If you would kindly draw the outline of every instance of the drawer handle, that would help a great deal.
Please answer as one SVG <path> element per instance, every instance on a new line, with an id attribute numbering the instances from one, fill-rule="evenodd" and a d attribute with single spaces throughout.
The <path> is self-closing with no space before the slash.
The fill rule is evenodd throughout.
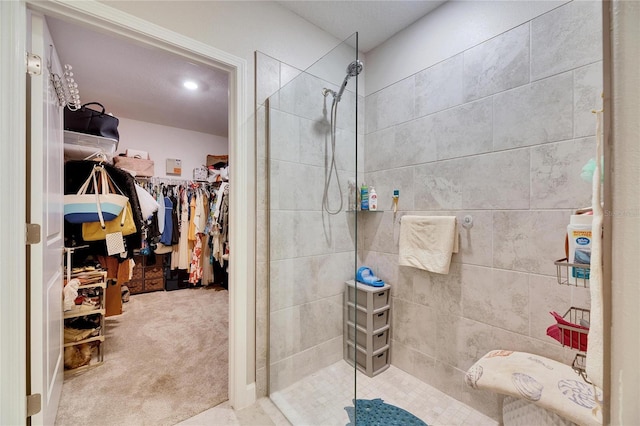
<path id="1" fill-rule="evenodd" d="M 384 353 L 380 353 L 382 354 L 377 355 L 377 358 L 382 358 L 380 357 L 384 356 Z"/>
<path id="2" fill-rule="evenodd" d="M 381 293 L 379 293 L 378 296 L 381 297 L 385 295 L 385 293 L 383 292 Z"/>
<path id="3" fill-rule="evenodd" d="M 379 338 L 384 336 L 384 333 L 380 333 L 377 337 Z"/>
<path id="4" fill-rule="evenodd" d="M 381 317 L 385 314 L 384 313 L 380 313 L 376 316 Z"/>

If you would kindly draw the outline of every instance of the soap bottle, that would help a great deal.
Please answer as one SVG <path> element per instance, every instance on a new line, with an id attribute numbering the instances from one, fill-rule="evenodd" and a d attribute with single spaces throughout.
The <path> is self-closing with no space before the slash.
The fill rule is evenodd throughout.
<path id="1" fill-rule="evenodd" d="M 377 198 L 377 194 L 374 187 L 372 186 L 369 191 L 369 210 L 372 211 L 376 211 L 378 202 Z"/>
<path id="2" fill-rule="evenodd" d="M 367 183 L 363 183 L 361 187 L 360 193 L 361 203 L 361 210 L 369 210 L 369 195 L 368 188 L 366 184 Z"/>
<path id="3" fill-rule="evenodd" d="M 581 264 L 590 265 L 590 260 L 592 244 L 592 223 L 593 215 L 572 215 L 570 219 L 570 223 L 567 227 L 568 243 L 568 264 Z M 586 280 L 590 278 L 590 272 L 589 268 L 571 267 L 571 275 L 568 282 L 574 284 L 580 279 Z"/>

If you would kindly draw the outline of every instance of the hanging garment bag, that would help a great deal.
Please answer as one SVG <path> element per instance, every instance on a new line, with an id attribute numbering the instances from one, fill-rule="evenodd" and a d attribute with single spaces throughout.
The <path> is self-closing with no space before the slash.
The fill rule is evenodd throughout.
<path id="1" fill-rule="evenodd" d="M 102 165 L 96 165 L 87 179 L 76 194 L 68 194 L 64 196 L 64 216 L 65 220 L 71 223 L 76 223 L 99 222 L 104 226 L 104 220 L 109 221 L 114 219 L 119 216 L 125 206 L 128 202 L 128 198 L 115 192 L 114 185 L 109 175 Z"/>

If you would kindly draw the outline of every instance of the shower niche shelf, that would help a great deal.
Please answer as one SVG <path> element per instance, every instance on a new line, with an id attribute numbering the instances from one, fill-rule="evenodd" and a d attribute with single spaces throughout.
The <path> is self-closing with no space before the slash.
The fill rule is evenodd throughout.
<path id="1" fill-rule="evenodd" d="M 390 287 L 387 283 L 381 287 L 375 287 L 363 284 L 351 280 L 346 282 L 344 297 L 344 327 L 343 331 L 344 359 L 366 375 L 372 377 L 386 370 L 390 365 L 389 360 L 390 307 L 389 302 Z"/>

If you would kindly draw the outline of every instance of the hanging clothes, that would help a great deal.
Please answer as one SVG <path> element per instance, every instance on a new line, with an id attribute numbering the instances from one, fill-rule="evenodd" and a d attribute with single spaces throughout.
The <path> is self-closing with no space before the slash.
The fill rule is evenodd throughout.
<path id="1" fill-rule="evenodd" d="M 225 261 L 224 255 L 227 251 L 226 245 L 228 241 L 228 206 L 229 184 L 225 182 L 220 185 L 216 195 L 216 207 L 214 215 L 214 224 L 212 232 L 213 243 L 212 246 L 212 256 L 218 261 L 221 266 L 223 266 Z"/>
<path id="2" fill-rule="evenodd" d="M 188 239 L 189 235 L 189 206 L 187 193 L 186 189 L 182 189 L 181 198 L 180 234 L 178 248 L 178 259 L 177 268 L 180 269 L 188 270 L 190 265 L 189 250 L 189 243 Z"/>
<path id="3" fill-rule="evenodd" d="M 214 282 L 214 275 L 213 266 L 211 260 L 211 248 L 209 244 L 210 236 L 205 234 L 203 238 L 202 245 L 203 249 L 201 258 L 202 266 L 202 285 L 208 285 Z"/>
<path id="4" fill-rule="evenodd" d="M 207 194 L 203 191 L 199 191 L 197 195 L 196 204 L 196 213 L 194 221 L 196 233 L 205 233 L 208 215 L 206 207 L 208 207 L 208 199 Z"/>
<path id="5" fill-rule="evenodd" d="M 228 183 L 192 182 L 160 178 L 153 178 L 149 181 L 139 183 L 152 195 L 161 208 L 154 217 L 158 222 L 157 227 L 162 229 L 158 236 L 160 250 L 168 249 L 171 253 L 170 268 L 185 270 L 191 285 L 227 284 L 226 274 L 228 246 L 228 200 L 229 188 Z"/>
<path id="6" fill-rule="evenodd" d="M 179 243 L 180 229 L 179 213 L 180 209 L 177 196 L 173 195 L 169 199 L 173 206 L 171 214 L 172 220 L 171 245 L 176 245 Z"/>
<path id="7" fill-rule="evenodd" d="M 164 215 L 163 222 L 164 224 L 160 240 L 161 243 L 165 245 L 172 245 L 173 229 L 173 204 L 170 198 L 163 196 L 162 202 L 164 206 L 164 210 Z M 159 223 L 161 222 L 158 216 Z"/>
<path id="8" fill-rule="evenodd" d="M 189 283 L 196 285 L 202 279 L 203 271 L 201 264 L 202 248 L 202 234 L 196 234 L 195 239 L 194 246 L 192 252 L 191 262 L 190 266 Z"/>
<path id="9" fill-rule="evenodd" d="M 216 206 L 216 193 L 212 192 L 209 200 L 209 204 L 207 208 L 207 219 L 204 232 L 205 234 L 210 235 L 215 221 L 214 217 Z"/>
<path id="10" fill-rule="evenodd" d="M 190 198 L 189 205 L 190 211 L 189 216 L 188 239 L 190 241 L 195 241 L 196 233 L 195 223 L 196 213 L 196 194 L 192 194 Z"/>
<path id="11" fill-rule="evenodd" d="M 159 208 L 157 212 L 158 220 L 158 226 L 160 234 L 164 233 L 165 219 L 166 209 L 163 195 L 161 191 L 157 191 L 156 196 L 156 201 L 158 204 Z"/>
<path id="12" fill-rule="evenodd" d="M 229 208 L 229 184 L 226 184 L 223 193 L 223 197 L 221 201 L 220 214 L 218 220 L 219 225 L 221 230 L 221 237 L 223 242 L 226 243 L 228 240 L 228 230 Z"/>

